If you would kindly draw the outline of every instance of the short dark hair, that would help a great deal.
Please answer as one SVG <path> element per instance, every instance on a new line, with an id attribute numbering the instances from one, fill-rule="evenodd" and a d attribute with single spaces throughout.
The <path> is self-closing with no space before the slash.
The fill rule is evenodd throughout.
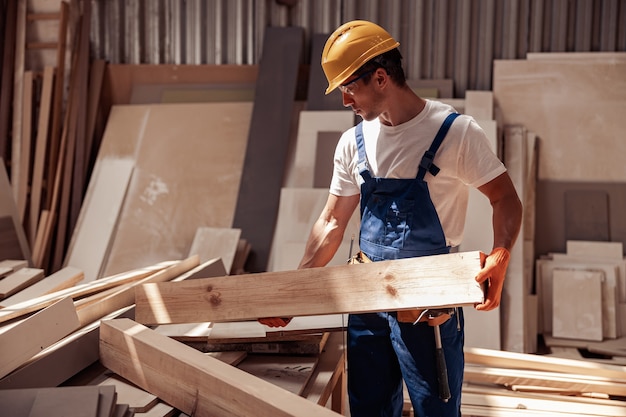
<path id="1" fill-rule="evenodd" d="M 402 65 L 402 56 L 398 48 L 395 48 L 377 56 L 368 61 L 359 68 L 354 74 L 362 74 L 369 71 L 371 73 L 363 77 L 364 83 L 369 83 L 372 73 L 378 68 L 383 68 L 389 76 L 397 85 L 402 86 L 406 84 L 406 77 Z"/>

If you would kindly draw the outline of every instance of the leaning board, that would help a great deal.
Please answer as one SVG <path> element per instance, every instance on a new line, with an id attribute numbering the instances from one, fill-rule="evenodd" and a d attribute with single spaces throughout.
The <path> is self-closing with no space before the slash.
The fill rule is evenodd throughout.
<path id="1" fill-rule="evenodd" d="M 162 104 L 121 107 L 135 116 L 131 118 L 116 118 L 125 124 L 118 129 L 108 129 L 135 133 L 131 135 L 107 136 L 107 143 L 103 140 L 99 157 L 112 157 L 116 155 L 134 155 L 135 165 L 121 210 L 117 226 L 101 276 L 107 276 L 167 260 L 181 259 L 186 256 L 198 227 L 231 227 L 238 193 L 252 109 L 252 103 L 200 103 L 196 104 Z"/>

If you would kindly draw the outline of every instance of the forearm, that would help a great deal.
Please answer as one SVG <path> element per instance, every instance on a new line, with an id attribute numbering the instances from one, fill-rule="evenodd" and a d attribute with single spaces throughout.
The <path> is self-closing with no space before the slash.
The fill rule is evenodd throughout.
<path id="1" fill-rule="evenodd" d="M 340 245 L 343 238 L 344 230 L 338 226 L 336 222 L 320 217 L 316 222 L 313 227 L 306 245 L 304 254 L 298 268 L 308 268 L 325 266 L 331 261 Z"/>
<path id="2" fill-rule="evenodd" d="M 492 202 L 493 216 L 493 224 L 494 236 L 493 247 L 503 247 L 510 251 L 512 248 L 519 234 L 522 218 L 523 209 L 520 201 L 516 194 L 510 194 L 496 201 Z"/>

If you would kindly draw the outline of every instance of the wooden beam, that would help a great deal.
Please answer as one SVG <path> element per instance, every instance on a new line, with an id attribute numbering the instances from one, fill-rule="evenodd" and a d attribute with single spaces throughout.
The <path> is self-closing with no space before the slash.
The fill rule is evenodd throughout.
<path id="1" fill-rule="evenodd" d="M 478 365 L 518 369 L 526 369 L 531 370 L 581 374 L 606 378 L 626 379 L 626 367 L 613 365 L 595 363 L 587 361 L 548 357 L 544 355 L 536 355 L 476 348 L 466 348 L 464 350 L 466 363 Z"/>
<path id="2" fill-rule="evenodd" d="M 79 327 L 78 317 L 71 299 L 66 298 L 0 333 L 0 378 L 5 376 L 28 360 L 37 353 L 68 335 Z"/>
<path id="3" fill-rule="evenodd" d="M 157 396 L 169 404 L 189 415 L 234 416 L 248 415 L 295 416 L 338 416 L 334 412 L 229 365 L 189 347 L 170 339 L 128 319 L 102 321 L 100 332 L 100 359 L 103 365 L 119 375 Z"/>
<path id="4" fill-rule="evenodd" d="M 417 308 L 472 305 L 483 301 L 483 291 L 474 279 L 480 269 L 480 252 L 476 251 L 379 262 L 243 275 L 170 283 L 144 285 L 135 289 L 136 321 L 147 324 L 160 324 L 189 322 L 253 320 L 262 317 L 285 317 L 397 310 Z"/>

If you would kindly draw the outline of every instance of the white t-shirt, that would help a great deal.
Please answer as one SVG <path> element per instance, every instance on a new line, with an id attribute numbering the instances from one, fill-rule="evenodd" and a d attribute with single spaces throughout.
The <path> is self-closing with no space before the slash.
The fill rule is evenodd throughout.
<path id="1" fill-rule="evenodd" d="M 430 195 L 438 214 L 449 246 L 458 246 L 462 238 L 469 194 L 468 186 L 477 187 L 482 186 L 507 170 L 491 149 L 486 135 L 474 119 L 469 116 L 461 115 L 454 121 L 435 156 L 434 163 L 441 170 L 436 176 L 426 173 L 425 180 L 428 184 Z M 411 120 L 397 126 L 387 126 L 380 123 L 378 119 L 363 122 L 363 132 L 366 152 L 370 173 L 373 177 L 392 178 L 415 178 L 421 158 L 429 147 L 447 115 L 456 111 L 450 106 L 437 101 L 427 100 L 424 110 Z M 339 196 L 347 196 L 359 194 L 363 180 L 358 171 L 358 154 L 355 137 L 355 127 L 343 133 L 336 147 L 334 158 L 334 169 L 329 192 Z"/>

